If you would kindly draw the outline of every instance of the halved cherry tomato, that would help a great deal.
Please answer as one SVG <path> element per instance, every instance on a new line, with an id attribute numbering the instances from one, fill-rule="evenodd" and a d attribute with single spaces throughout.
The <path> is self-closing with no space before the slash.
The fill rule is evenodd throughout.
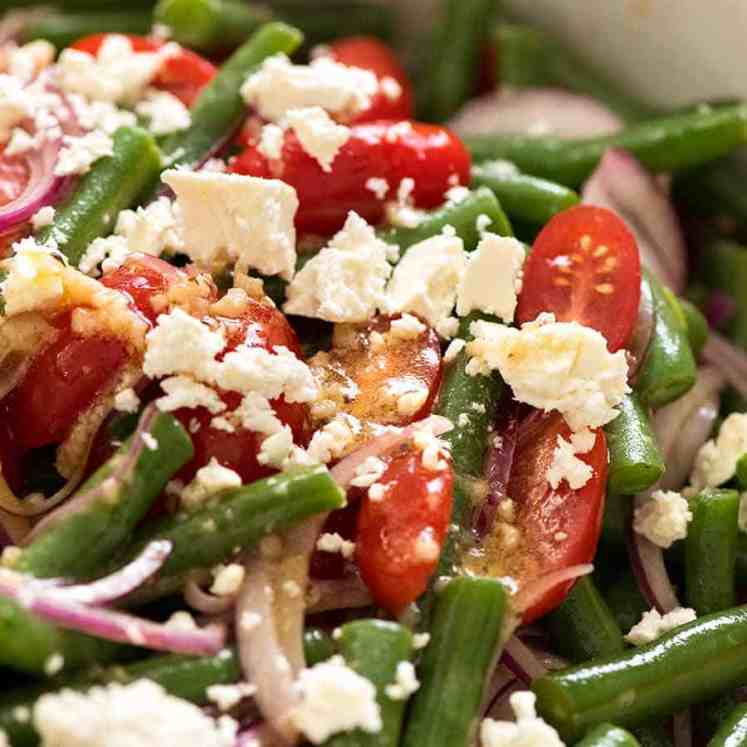
<path id="1" fill-rule="evenodd" d="M 424 591 L 437 565 L 450 520 L 453 497 L 453 473 L 450 464 L 433 472 L 423 465 L 422 452 L 407 444 L 390 458 L 388 468 L 378 482 L 385 486 L 384 498 L 374 501 L 366 494 L 363 499 L 358 519 L 356 543 L 356 558 L 362 577 L 378 604 L 395 615 L 412 602 Z"/>
<path id="2" fill-rule="evenodd" d="M 309 363 L 322 390 L 322 397 L 334 401 L 338 410 L 354 416 L 360 420 L 389 425 L 403 426 L 427 416 L 430 412 L 440 385 L 442 370 L 442 359 L 438 334 L 429 327 L 414 339 L 399 339 L 389 332 L 392 319 L 380 316 L 363 326 L 339 325 L 335 340 L 344 340 L 345 344 L 338 344 L 329 351 L 317 354 Z M 407 410 L 407 394 L 418 391 L 428 392 L 421 404 L 415 410 Z M 380 342 L 376 345 L 372 343 L 372 333 L 377 335 Z"/>
<path id="3" fill-rule="evenodd" d="M 455 184 L 468 184 L 471 158 L 460 140 L 447 129 L 435 125 L 384 120 L 372 123 L 353 125 L 350 137 L 337 154 L 329 172 L 325 172 L 314 158 L 306 153 L 292 129 L 286 132 L 280 159 L 268 160 L 257 148 L 256 143 L 248 147 L 231 162 L 230 170 L 236 173 L 281 179 L 295 188 L 299 199 L 296 226 L 301 233 L 331 234 L 342 227 L 349 211 L 354 210 L 370 223 L 380 223 L 384 214 L 384 200 L 371 189 L 369 178 L 384 179 L 388 185 L 388 199 L 395 199 L 398 187 L 404 178 L 413 178 L 412 200 L 417 207 L 430 208 L 440 204 L 446 191 Z"/>
<path id="4" fill-rule="evenodd" d="M 390 48 L 375 37 L 360 36 L 339 39 L 327 47 L 327 54 L 335 60 L 345 65 L 368 70 L 374 73 L 383 85 L 382 89 L 373 97 L 369 107 L 355 115 L 350 121 L 356 123 L 373 121 L 379 119 L 410 119 L 414 116 L 412 84 L 403 68 Z M 392 80 L 400 87 L 400 94 L 395 96 L 396 86 L 387 93 L 387 87 L 391 85 Z"/>
<path id="5" fill-rule="evenodd" d="M 154 87 L 171 93 L 182 101 L 187 107 L 192 105 L 206 84 L 210 82 L 218 70 L 206 59 L 186 48 L 180 48 L 179 52 L 167 58 L 153 81 Z M 71 48 L 96 56 L 108 33 L 100 33 L 83 37 L 72 44 Z M 151 52 L 159 49 L 166 43 L 158 38 L 124 34 L 130 40 L 134 52 Z"/>
<path id="6" fill-rule="evenodd" d="M 571 432 L 561 415 L 556 413 L 546 414 L 534 410 L 520 425 L 514 460 L 507 493 L 514 502 L 515 518 L 510 529 L 499 523 L 484 543 L 482 557 L 467 558 L 466 564 L 469 570 L 497 577 L 510 576 L 518 582 L 520 588 L 554 571 L 590 561 L 594 558 L 599 537 L 604 506 L 608 459 L 604 430 L 597 430 L 593 449 L 576 457 L 592 467 L 593 473 L 587 484 L 573 491 L 565 480 L 555 490 L 547 482 L 547 473 L 552 462 L 559 435 L 569 440 Z M 547 613 L 560 603 L 572 585 L 572 581 L 553 588 L 524 614 L 523 621 L 528 623 Z"/>
<path id="7" fill-rule="evenodd" d="M 517 321 L 523 323 L 535 319 L 540 312 L 553 312 L 559 321 L 575 321 L 595 329 L 606 337 L 609 351 L 613 352 L 624 346 L 631 336 L 638 314 L 640 295 L 641 272 L 639 252 L 635 239 L 618 215 L 605 208 L 581 204 L 553 217 L 538 235 L 525 264 L 522 290 L 518 300 Z"/>

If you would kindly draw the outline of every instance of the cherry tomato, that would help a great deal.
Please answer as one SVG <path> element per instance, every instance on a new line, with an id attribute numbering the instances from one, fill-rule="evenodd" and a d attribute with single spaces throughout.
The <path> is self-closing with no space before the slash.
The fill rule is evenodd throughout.
<path id="1" fill-rule="evenodd" d="M 517 321 L 523 323 L 535 319 L 540 312 L 553 312 L 559 321 L 576 321 L 597 330 L 607 338 L 608 349 L 613 352 L 624 346 L 631 336 L 638 314 L 640 295 L 641 270 L 638 248 L 634 237 L 617 215 L 606 208 L 583 205 L 569 209 L 553 217 L 538 235 L 524 267 L 523 287 L 518 302 Z"/>
<path id="2" fill-rule="evenodd" d="M 590 562 L 594 558 L 599 537 L 604 506 L 608 456 L 604 431 L 597 430 L 593 449 L 576 456 L 592 468 L 592 476 L 582 488 L 573 491 L 565 480 L 554 490 L 545 477 L 553 460 L 558 437 L 570 438 L 571 432 L 561 415 L 556 413 L 546 414 L 534 411 L 521 424 L 518 431 L 515 455 L 507 492 L 515 505 L 515 519 L 508 529 L 500 520 L 484 544 L 484 556 L 467 561 L 468 570 L 493 576 L 512 576 L 518 583 L 520 588 L 552 572 L 577 564 Z M 528 623 L 549 612 L 563 600 L 573 582 L 569 581 L 554 588 L 524 613 L 523 622 Z"/>
<path id="3" fill-rule="evenodd" d="M 385 486 L 385 494 L 381 500 L 374 501 L 366 494 L 363 499 L 358 520 L 356 543 L 356 558 L 362 577 L 377 603 L 395 616 L 424 591 L 436 567 L 449 525 L 453 496 L 453 474 L 450 464 L 436 471 L 427 470 L 422 461 L 422 453 L 411 446 L 405 446 L 390 459 L 387 470 L 378 482 Z"/>
<path id="4" fill-rule="evenodd" d="M 179 52 L 167 58 L 158 72 L 153 82 L 154 87 L 171 93 L 178 98 L 187 106 L 192 105 L 206 84 L 210 82 L 218 70 L 206 59 L 186 48 L 180 48 Z M 100 47 L 109 34 L 101 33 L 81 38 L 72 44 L 72 48 L 96 56 Z M 130 41 L 134 52 L 151 52 L 159 49 L 166 43 L 160 39 L 129 34 L 125 34 Z"/>
<path id="5" fill-rule="evenodd" d="M 384 86 L 372 99 L 370 106 L 353 117 L 350 121 L 354 123 L 366 122 L 382 119 L 412 119 L 414 115 L 412 85 L 406 73 L 389 47 L 375 37 L 360 36 L 339 39 L 327 47 L 327 54 L 335 60 L 345 65 L 372 71 Z M 395 94 L 399 85 L 399 96 Z"/>
<path id="6" fill-rule="evenodd" d="M 438 334 L 429 327 L 413 339 L 399 339 L 389 332 L 391 319 L 379 317 L 364 326 L 340 325 L 336 333 L 336 340 L 345 338 L 345 345 L 337 344 L 328 352 L 319 353 L 309 363 L 323 391 L 322 397 L 332 399 L 339 410 L 349 413 L 360 420 L 390 425 L 403 426 L 427 416 L 430 412 L 439 388 L 442 374 L 442 359 Z M 418 391 L 428 392 L 422 402 L 415 409 L 407 410 L 407 394 Z M 374 332 L 380 342 L 377 346 L 371 341 Z"/>
<path id="7" fill-rule="evenodd" d="M 372 123 L 353 125 L 349 139 L 338 152 L 329 172 L 325 172 L 314 158 L 306 153 L 292 130 L 286 131 L 280 159 L 269 160 L 258 150 L 256 144 L 249 146 L 231 162 L 230 170 L 236 173 L 281 179 L 294 187 L 298 195 L 299 207 L 296 217 L 296 227 L 302 233 L 330 234 L 342 227 L 349 211 L 354 210 L 371 223 L 379 223 L 384 215 L 384 199 L 394 200 L 402 179 L 413 178 L 414 186 L 411 196 L 417 208 L 431 208 L 443 202 L 445 192 L 456 183 L 465 184 L 469 182 L 470 157 L 460 140 L 447 129 L 435 125 L 384 120 Z M 387 196 L 378 197 L 370 185 L 370 178 L 384 179 L 388 186 Z"/>

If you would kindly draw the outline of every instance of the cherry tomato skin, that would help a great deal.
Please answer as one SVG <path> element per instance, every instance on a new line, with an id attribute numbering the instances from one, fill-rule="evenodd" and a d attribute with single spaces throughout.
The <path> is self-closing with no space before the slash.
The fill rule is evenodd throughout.
<path id="1" fill-rule="evenodd" d="M 637 319 L 640 299 L 641 270 L 639 252 L 635 239 L 618 215 L 605 208 L 581 204 L 559 213 L 548 222 L 537 237 L 525 264 L 522 291 L 519 298 L 516 317 L 519 324 L 533 320 L 543 311 L 553 312 L 558 321 L 575 321 L 598 330 L 607 340 L 609 350 L 613 352 L 625 346 L 630 338 Z"/>
<path id="2" fill-rule="evenodd" d="M 382 500 L 372 502 L 367 493 L 363 499 L 358 519 L 356 543 L 356 558 L 362 577 L 377 603 L 392 614 L 396 615 L 417 598 L 426 588 L 429 580 L 437 566 L 439 557 L 448 529 L 453 499 L 453 473 L 450 466 L 434 471 L 427 470 L 422 463 L 422 453 L 408 445 L 392 457 L 386 471 L 379 481 L 386 489 Z"/>
<path id="3" fill-rule="evenodd" d="M 210 82 L 217 72 L 216 67 L 206 59 L 186 48 L 180 48 L 179 52 L 167 58 L 158 72 L 153 82 L 154 87 L 171 93 L 182 101 L 188 107 L 192 105 L 206 84 Z M 81 38 L 71 45 L 71 48 L 96 56 L 103 42 L 110 34 L 100 33 Z M 161 48 L 165 42 L 160 39 L 129 34 L 124 34 L 130 41 L 134 52 L 152 52 Z"/>
<path id="4" fill-rule="evenodd" d="M 365 184 L 373 177 L 385 180 L 389 186 L 388 199 L 395 199 L 398 186 L 403 179 L 409 177 L 415 181 L 411 197 L 418 208 L 430 208 L 441 204 L 448 189 L 456 184 L 465 184 L 469 182 L 470 156 L 459 139 L 446 129 L 435 125 L 388 120 L 352 126 L 349 140 L 342 146 L 328 172 L 324 171 L 315 159 L 306 153 L 293 131 L 286 131 L 280 159 L 269 160 L 259 152 L 256 145 L 251 145 L 232 161 L 230 170 L 236 173 L 281 179 L 295 188 L 299 199 L 299 209 L 296 215 L 296 228 L 303 233 L 330 234 L 342 227 L 349 211 L 354 210 L 370 223 L 380 223 L 384 214 L 384 202 Z"/>
<path id="5" fill-rule="evenodd" d="M 336 61 L 345 65 L 368 70 L 375 74 L 380 82 L 384 81 L 384 87 L 372 99 L 370 106 L 352 117 L 350 123 L 368 122 L 383 119 L 412 119 L 414 115 L 413 98 L 413 87 L 405 71 L 390 48 L 375 37 L 361 36 L 342 38 L 328 46 L 328 55 Z M 386 94 L 387 78 L 391 79 L 399 85 L 401 91 L 398 96 Z"/>
<path id="6" fill-rule="evenodd" d="M 378 317 L 355 333 L 356 327 L 347 327 L 355 336 L 355 344 L 349 347 L 334 346 L 329 352 L 320 353 L 309 363 L 323 392 L 323 396 L 334 400 L 338 411 L 344 411 L 362 421 L 386 425 L 403 426 L 421 419 L 430 414 L 439 389 L 442 375 L 442 360 L 439 337 L 430 326 L 414 339 L 399 340 L 389 333 L 392 318 Z M 425 389 L 429 393 L 417 411 L 409 412 L 398 407 L 398 399 L 402 394 Z M 384 340 L 380 346 L 372 346 L 371 333 L 383 334 Z"/>
<path id="7" fill-rule="evenodd" d="M 514 462 L 507 492 L 516 505 L 516 526 L 520 534 L 519 545 L 510 549 L 496 545 L 495 550 L 499 553 L 497 575 L 512 575 L 521 586 L 557 570 L 593 560 L 599 538 L 604 507 L 607 473 L 607 450 L 604 430 L 596 430 L 596 441 L 590 452 L 576 456 L 593 468 L 593 475 L 583 488 L 572 490 L 564 480 L 554 491 L 545 478 L 552 462 L 558 436 L 570 438 L 570 430 L 561 415 L 534 412 L 520 426 Z M 531 608 L 525 611 L 523 621 L 527 623 L 539 618 L 559 605 L 573 584 L 572 580 L 551 590 Z"/>

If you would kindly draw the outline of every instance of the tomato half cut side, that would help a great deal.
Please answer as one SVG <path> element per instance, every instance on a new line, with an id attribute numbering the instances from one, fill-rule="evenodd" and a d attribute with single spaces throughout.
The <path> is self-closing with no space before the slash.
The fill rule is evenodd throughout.
<path id="1" fill-rule="evenodd" d="M 482 553 L 470 557 L 465 561 L 468 571 L 497 577 L 510 576 L 523 588 L 552 572 L 593 560 L 599 538 L 604 507 L 607 473 L 607 447 L 603 429 L 596 430 L 596 440 L 591 451 L 575 455 L 592 468 L 592 476 L 582 488 L 573 491 L 565 480 L 554 490 L 546 480 L 559 436 L 568 440 L 572 433 L 560 414 L 534 411 L 521 423 L 518 431 L 515 455 L 507 492 L 513 502 L 513 516 L 510 522 L 499 518 L 483 544 Z M 523 621 L 527 623 L 537 619 L 553 609 L 563 600 L 573 582 L 569 581 L 551 589 L 529 609 L 525 611 Z"/>
<path id="2" fill-rule="evenodd" d="M 605 208 L 581 204 L 553 217 L 538 235 L 525 264 L 522 290 L 518 300 L 517 321 L 523 323 L 534 320 L 541 312 L 553 312 L 558 321 L 574 321 L 597 330 L 606 337 L 610 353 L 624 347 L 630 338 L 637 319 L 640 297 L 641 267 L 636 240 L 623 221 L 613 212 Z"/>
<path id="3" fill-rule="evenodd" d="M 379 482 L 384 486 L 384 495 L 378 500 L 372 500 L 369 493 L 364 496 L 358 519 L 356 542 L 356 559 L 363 579 L 378 604 L 395 616 L 425 591 L 429 580 L 436 568 L 449 526 L 453 497 L 453 472 L 450 465 L 444 461 L 444 467 L 435 471 L 425 468 L 420 450 L 408 445 L 395 453 Z"/>

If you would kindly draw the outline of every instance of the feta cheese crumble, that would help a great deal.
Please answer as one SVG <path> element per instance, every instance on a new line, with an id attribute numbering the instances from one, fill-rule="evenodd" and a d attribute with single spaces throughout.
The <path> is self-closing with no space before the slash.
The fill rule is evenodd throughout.
<path id="1" fill-rule="evenodd" d="M 128 388 L 116 393 L 114 400 L 114 407 L 117 411 L 130 413 L 134 413 L 138 411 L 140 404 L 140 399 L 133 388 Z"/>
<path id="2" fill-rule="evenodd" d="M 694 609 L 678 607 L 662 616 L 655 608 L 643 613 L 641 621 L 635 625 L 625 637 L 627 641 L 637 646 L 645 645 L 652 642 L 671 630 L 691 622 L 697 618 Z"/>
<path id="3" fill-rule="evenodd" d="M 250 697 L 256 693 L 257 689 L 255 685 L 248 683 L 240 683 L 224 685 L 219 684 L 209 686 L 206 690 L 206 694 L 208 699 L 217 706 L 220 711 L 228 711 L 239 703 L 242 699 Z"/>
<path id="4" fill-rule="evenodd" d="M 571 489 L 577 490 L 586 485 L 593 475 L 593 468 L 578 458 L 576 454 L 589 452 L 593 447 L 596 440 L 595 434 L 587 429 L 571 435 L 570 442 L 558 434 L 557 445 L 553 453 L 553 459 L 547 473 L 547 480 L 553 489 L 557 489 L 562 481 L 566 481 Z"/>
<path id="5" fill-rule="evenodd" d="M 212 570 L 214 580 L 210 588 L 210 592 L 217 596 L 235 596 L 239 591 L 244 580 L 245 575 L 245 571 L 244 567 L 235 563 L 225 565 L 219 565 Z"/>
<path id="6" fill-rule="evenodd" d="M 281 157 L 284 140 L 284 129 L 275 124 L 270 123 L 263 126 L 260 135 L 259 143 L 257 148 L 259 152 L 267 158 L 271 160 L 277 159 Z"/>
<path id="7" fill-rule="evenodd" d="M 483 719 L 480 730 L 480 738 L 482 747 L 565 747 L 556 730 L 536 715 L 536 696 L 528 691 L 521 691 L 511 694 L 509 701 L 516 717 L 516 722 L 498 721 L 489 718 Z"/>
<path id="8" fill-rule="evenodd" d="M 95 130 L 80 136 L 63 136 L 63 147 L 60 151 L 53 173 L 58 176 L 64 176 L 74 174 L 83 174 L 89 171 L 92 164 L 101 158 L 113 155 L 113 141 L 111 136 L 99 130 Z"/>
<path id="9" fill-rule="evenodd" d="M 299 109 L 294 109 L 287 112 L 286 119 L 290 128 L 294 131 L 305 152 L 314 158 L 325 172 L 331 172 L 331 166 L 338 152 L 349 139 L 351 134 L 350 128 L 336 123 L 332 120 L 325 110 L 318 106 Z"/>
<path id="10" fill-rule="evenodd" d="M 693 517 L 687 500 L 677 492 L 656 490 L 644 504 L 635 509 L 633 525 L 635 531 L 644 536 L 654 544 L 663 549 L 668 549 L 675 541 L 683 539 L 687 536 L 687 526 Z"/>
<path id="11" fill-rule="evenodd" d="M 556 322 L 553 314 L 541 314 L 536 320 L 516 329 L 485 321 L 473 322 L 470 329 L 475 338 L 465 346 L 471 358 L 466 368 L 469 375 L 487 374 L 497 369 L 518 400 L 546 411 L 557 410 L 564 416 L 572 430 L 600 427 L 614 419 L 618 413 L 617 407 L 629 389 L 627 382 L 628 366 L 624 351 L 609 353 L 604 337 L 597 331 L 574 322 Z"/>
<path id="12" fill-rule="evenodd" d="M 135 110 L 139 115 L 148 119 L 148 129 L 155 135 L 164 135 L 187 129 L 191 123 L 191 117 L 189 109 L 174 95 L 166 91 L 160 91 L 156 89 L 149 89 L 146 94 L 145 98 L 135 106 Z"/>
<path id="13" fill-rule="evenodd" d="M 193 510 L 201 507 L 205 500 L 221 491 L 240 487 L 242 483 L 241 477 L 235 471 L 221 465 L 213 456 L 209 463 L 198 470 L 192 482 L 181 492 L 180 503 L 186 510 Z"/>
<path id="14" fill-rule="evenodd" d="M 406 313 L 399 318 L 392 321 L 390 327 L 391 336 L 396 339 L 409 340 L 416 338 L 426 331 L 427 327 L 416 317 L 410 314 Z"/>
<path id="15" fill-rule="evenodd" d="M 325 533 L 321 534 L 317 541 L 316 546 L 317 550 L 324 552 L 335 553 L 340 553 L 345 559 L 349 559 L 353 557 L 355 550 L 355 543 L 344 539 L 340 534 L 336 533 Z"/>
<path id="16" fill-rule="evenodd" d="M 691 478 L 691 486 L 696 492 L 706 487 L 718 487 L 732 478 L 736 471 L 736 465 L 741 456 L 747 452 L 747 413 L 732 413 L 722 423 L 716 438 L 708 441 L 702 446 L 696 457 Z"/>
<path id="17" fill-rule="evenodd" d="M 385 686 L 385 694 L 392 700 L 406 700 L 419 689 L 420 683 L 417 678 L 414 666 L 410 661 L 400 661 L 397 665 L 394 683 Z"/>
<path id="18" fill-rule="evenodd" d="M 302 700 L 291 713 L 291 720 L 313 744 L 322 744 L 332 735 L 359 728 L 368 733 L 378 733 L 382 727 L 380 709 L 376 699 L 376 689 L 372 683 L 348 667 L 341 656 L 337 655 L 299 673 L 297 684 Z"/>
<path id="19" fill-rule="evenodd" d="M 32 217 L 31 221 L 34 229 L 37 230 L 50 225 L 53 223 L 55 215 L 55 208 L 52 206 L 45 206 L 37 211 Z"/>

